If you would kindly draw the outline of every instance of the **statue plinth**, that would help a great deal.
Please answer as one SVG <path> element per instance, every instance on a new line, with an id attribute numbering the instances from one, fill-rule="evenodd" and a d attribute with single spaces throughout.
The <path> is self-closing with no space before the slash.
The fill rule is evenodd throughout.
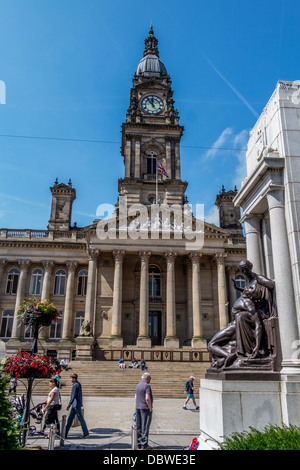
<path id="1" fill-rule="evenodd" d="M 75 338 L 76 344 L 76 360 L 81 361 L 92 361 L 93 359 L 93 352 L 95 339 L 91 336 L 79 336 Z"/>

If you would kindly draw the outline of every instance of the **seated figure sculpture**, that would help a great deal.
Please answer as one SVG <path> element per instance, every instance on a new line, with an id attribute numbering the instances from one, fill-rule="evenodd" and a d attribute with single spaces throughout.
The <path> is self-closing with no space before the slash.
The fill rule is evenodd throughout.
<path id="1" fill-rule="evenodd" d="M 242 294 L 235 303 L 232 309 L 232 321 L 226 328 L 215 335 L 208 344 L 208 350 L 214 358 L 211 368 L 222 369 L 232 366 L 238 367 L 242 360 L 245 365 L 245 360 L 254 359 L 264 358 L 268 356 L 268 343 L 264 326 L 263 321 L 270 318 L 277 316 L 275 296 L 275 283 L 271 280 L 262 275 L 252 272 L 252 263 L 247 260 L 241 262 L 239 266 L 240 269 L 247 279 L 247 284 L 245 289 L 238 288 L 233 280 L 236 289 L 242 292 Z"/>

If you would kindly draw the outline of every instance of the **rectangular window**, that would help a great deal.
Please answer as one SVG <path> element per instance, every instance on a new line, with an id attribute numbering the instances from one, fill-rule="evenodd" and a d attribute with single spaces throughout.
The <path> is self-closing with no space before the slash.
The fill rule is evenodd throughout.
<path id="1" fill-rule="evenodd" d="M 52 322 L 50 328 L 49 340 L 50 339 L 61 339 L 62 331 L 62 312 L 59 312 L 59 317 L 57 322 Z"/>
<path id="2" fill-rule="evenodd" d="M 78 311 L 77 313 L 76 311 L 75 322 L 74 337 L 75 337 L 79 336 L 80 332 L 80 329 L 83 322 L 84 321 L 85 313 L 84 311 Z"/>
<path id="3" fill-rule="evenodd" d="M 2 314 L 1 324 L 0 335 L 1 338 L 9 338 L 11 337 L 12 329 L 13 324 L 14 310 L 4 310 Z"/>

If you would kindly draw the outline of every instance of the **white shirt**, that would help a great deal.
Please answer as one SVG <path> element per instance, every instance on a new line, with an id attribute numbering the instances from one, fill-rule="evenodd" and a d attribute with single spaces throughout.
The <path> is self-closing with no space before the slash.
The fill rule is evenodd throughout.
<path id="1" fill-rule="evenodd" d="M 59 404 L 59 389 L 56 387 L 55 387 L 49 392 L 47 400 L 47 404 L 48 404 L 51 398 L 51 396 L 53 392 L 55 393 L 53 401 L 52 400 L 51 404 L 55 405 Z"/>

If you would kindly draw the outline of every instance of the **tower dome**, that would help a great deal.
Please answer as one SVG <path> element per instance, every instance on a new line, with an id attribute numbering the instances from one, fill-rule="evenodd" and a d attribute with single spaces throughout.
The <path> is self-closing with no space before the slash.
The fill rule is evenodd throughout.
<path id="1" fill-rule="evenodd" d="M 136 72 L 136 76 L 141 74 L 146 77 L 154 76 L 155 77 L 161 77 L 165 74 L 167 74 L 167 71 L 163 63 L 159 58 L 159 54 L 157 46 L 158 41 L 154 35 L 152 26 L 151 24 L 148 37 L 145 40 L 145 45 L 144 56 L 140 61 L 137 67 Z"/>

